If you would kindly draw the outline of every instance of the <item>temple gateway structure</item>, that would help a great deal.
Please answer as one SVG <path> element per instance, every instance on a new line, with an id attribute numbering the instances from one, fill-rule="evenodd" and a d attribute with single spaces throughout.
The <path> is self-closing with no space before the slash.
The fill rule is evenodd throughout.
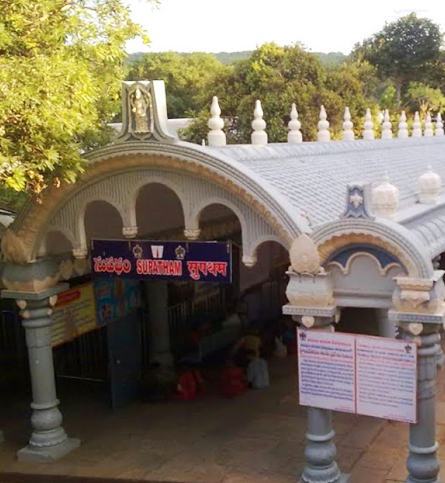
<path id="1" fill-rule="evenodd" d="M 445 315 L 445 290 L 439 256 L 445 251 L 445 201 L 441 181 L 445 174 L 445 139 L 440 115 L 434 130 L 429 118 L 423 132 L 418 121 L 410 138 L 402 116 L 397 140 L 393 136 L 386 112 L 381 139 L 374 139 L 369 115 L 362 140 L 354 140 L 351 120 L 346 110 L 343 141 L 330 142 L 328 115 L 321 109 L 318 142 L 302 142 L 297 112 L 292 109 L 288 144 L 267 144 L 266 126 L 259 101 L 254 111 L 252 145 L 226 145 L 217 99 L 212 103 L 208 146 L 182 142 L 170 131 L 163 81 L 123 83 L 123 130 L 112 144 L 87 154 L 88 168 L 75 184 L 48 188 L 40 205 L 31 201 L 3 233 L 1 247 L 4 261 L 2 298 L 16 300 L 26 333 L 33 394 L 31 422 L 33 429 L 28 445 L 18 453 L 21 460 L 55 460 L 80 445 L 64 432 L 56 391 L 51 335 L 52 311 L 58 296 L 74 278 L 87 276 L 90 270 L 90 239 L 232 240 L 238 232 L 239 258 L 234 259 L 234 281 L 237 285 L 229 303 L 236 304 L 238 294 L 276 267 L 277 254 L 284 254 L 286 301 L 277 300 L 279 309 L 305 328 L 334 331 L 343 310 L 353 306 L 378 313 L 380 335 L 393 337 L 397 327 L 400 338 L 418 343 L 418 423 L 410 426 L 408 482 L 436 482 L 439 470 L 435 432 L 435 376 L 442 359 L 439 343 Z M 303 482 L 339 482 L 346 478 L 335 462 L 335 434 L 329 409 L 308 408 L 306 459 Z M 175 330 L 166 318 L 167 296 L 166 282 L 146 284 L 153 338 L 150 343 L 150 358 L 167 365 L 172 363 L 171 341 Z"/>

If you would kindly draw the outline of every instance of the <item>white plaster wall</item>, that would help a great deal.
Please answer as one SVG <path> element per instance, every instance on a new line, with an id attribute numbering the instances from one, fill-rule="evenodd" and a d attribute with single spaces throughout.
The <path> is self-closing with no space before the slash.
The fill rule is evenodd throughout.
<path id="1" fill-rule="evenodd" d="M 52 231 L 46 234 L 46 250 L 47 252 L 55 255 L 71 253 L 72 248 L 72 244 L 70 242 L 61 232 L 57 231 Z"/>
<path id="2" fill-rule="evenodd" d="M 91 238 L 95 238 L 118 239 L 122 238 L 122 231 L 123 223 L 119 213 L 109 202 L 98 200 L 88 204 L 85 214 L 85 230 L 88 244 Z"/>
<path id="3" fill-rule="evenodd" d="M 184 229 L 184 216 L 182 206 L 180 201 L 176 194 L 170 189 L 159 183 L 152 183 L 142 187 L 138 195 L 136 205 L 136 217 L 138 229 L 140 236 L 145 236 L 151 233 L 157 233 L 174 229 Z"/>
<path id="4" fill-rule="evenodd" d="M 345 306 L 353 306 L 383 308 L 391 306 L 391 298 L 396 285 L 394 279 L 396 276 L 405 274 L 404 270 L 400 267 L 395 267 L 389 268 L 384 274 L 376 260 L 365 255 L 355 257 L 352 262 L 347 273 L 343 273 L 342 269 L 335 265 L 329 265 L 333 280 L 335 297 L 342 300 L 339 304 Z"/>

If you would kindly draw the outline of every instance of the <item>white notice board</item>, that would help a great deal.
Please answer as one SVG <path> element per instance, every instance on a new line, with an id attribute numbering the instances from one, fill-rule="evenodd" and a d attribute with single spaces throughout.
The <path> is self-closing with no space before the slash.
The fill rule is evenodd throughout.
<path id="1" fill-rule="evenodd" d="M 309 331 L 298 329 L 299 387 L 301 405 L 310 406 L 355 413 L 355 340 L 353 335 L 345 334 L 336 334 L 328 332 L 313 330 Z"/>
<path id="2" fill-rule="evenodd" d="M 357 405 L 357 413 L 387 419 L 416 423 L 417 419 L 416 403 L 417 399 L 417 348 L 415 343 L 409 343 L 399 340 L 376 337 L 364 337 L 356 337 Z"/>
<path id="3" fill-rule="evenodd" d="M 299 396 L 301 405 L 316 407 L 373 416 L 381 418 L 413 423 L 417 423 L 417 345 L 394 339 L 302 329 L 300 327 L 297 331 L 298 348 Z"/>

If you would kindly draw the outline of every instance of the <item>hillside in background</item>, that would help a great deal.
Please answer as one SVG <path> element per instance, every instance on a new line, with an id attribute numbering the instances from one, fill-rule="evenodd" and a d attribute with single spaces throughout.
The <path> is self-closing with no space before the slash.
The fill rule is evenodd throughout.
<path id="1" fill-rule="evenodd" d="M 215 57 L 223 63 L 227 65 L 232 65 L 237 61 L 249 58 L 254 51 L 240 51 L 238 52 L 224 52 L 214 53 Z M 346 61 L 347 57 L 346 55 L 340 52 L 320 53 L 322 52 L 313 52 L 313 54 L 320 58 L 323 64 L 327 66 L 332 66 L 339 65 L 345 61 Z M 144 55 L 144 53 L 138 52 L 129 55 L 125 63 L 131 63 L 139 58 Z"/>

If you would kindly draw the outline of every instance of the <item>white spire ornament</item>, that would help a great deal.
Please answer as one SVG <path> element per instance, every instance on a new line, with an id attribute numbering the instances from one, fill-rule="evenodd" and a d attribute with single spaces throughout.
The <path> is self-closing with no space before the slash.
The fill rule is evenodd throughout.
<path id="1" fill-rule="evenodd" d="M 419 177 L 420 193 L 419 202 L 425 204 L 436 204 L 439 202 L 441 186 L 442 183 L 441 178 L 437 173 L 433 172 L 431 165 L 430 165 L 425 173 Z"/>
<path id="2" fill-rule="evenodd" d="M 318 142 L 329 142 L 330 140 L 329 122 L 327 120 L 327 115 L 324 107 L 322 104 L 320 112 L 320 120 L 318 123 L 318 131 L 317 138 Z"/>
<path id="3" fill-rule="evenodd" d="M 256 100 L 254 112 L 254 120 L 252 121 L 252 125 L 253 131 L 251 135 L 251 140 L 252 144 L 257 145 L 267 145 L 268 139 L 267 133 L 265 131 L 266 123 L 263 119 L 263 111 L 261 105 L 261 100 Z"/>
<path id="4" fill-rule="evenodd" d="M 415 112 L 415 113 L 413 125 L 412 137 L 422 137 L 422 132 L 420 119 L 418 111 Z"/>
<path id="5" fill-rule="evenodd" d="M 381 138 L 384 139 L 392 139 L 392 132 L 390 118 L 388 109 L 387 108 L 384 112 L 384 120 L 382 124 L 382 133 Z"/>
<path id="6" fill-rule="evenodd" d="M 444 125 L 442 121 L 442 118 L 440 113 L 438 113 L 437 117 L 435 133 L 435 136 L 444 136 Z"/>
<path id="7" fill-rule="evenodd" d="M 302 142 L 302 133 L 300 132 L 301 124 L 298 118 L 298 114 L 295 103 L 293 103 L 290 115 L 291 119 L 288 124 L 289 131 L 288 136 L 288 143 L 298 143 Z"/>
<path id="8" fill-rule="evenodd" d="M 408 130 L 408 125 L 406 121 L 406 116 L 405 111 L 402 111 L 400 117 L 398 127 L 398 138 L 407 138 L 409 137 Z"/>
<path id="9" fill-rule="evenodd" d="M 428 112 L 426 117 L 424 135 L 426 137 L 431 137 L 434 135 L 433 131 L 433 127 L 430 113 Z"/>
<path id="10" fill-rule="evenodd" d="M 211 117 L 208 122 L 208 126 L 210 130 L 207 136 L 209 146 L 221 146 L 226 145 L 226 136 L 222 129 L 224 126 L 224 121 L 220 117 L 221 111 L 218 102 L 218 98 L 215 96 L 213 96 L 210 111 Z"/>
<path id="11" fill-rule="evenodd" d="M 372 199 L 373 211 L 377 217 L 378 216 L 390 219 L 394 217 L 397 213 L 399 204 L 399 190 L 397 187 L 390 183 L 388 175 L 386 173 L 383 182 L 373 189 L 372 194 Z"/>
<path id="12" fill-rule="evenodd" d="M 370 108 L 367 108 L 365 116 L 364 130 L 363 133 L 363 139 L 368 140 L 374 139 L 374 134 L 372 117 Z"/>
<path id="13" fill-rule="evenodd" d="M 347 141 L 353 141 L 354 139 L 353 124 L 351 121 L 351 117 L 350 112 L 348 107 L 345 108 L 343 127 L 342 140 Z"/>

